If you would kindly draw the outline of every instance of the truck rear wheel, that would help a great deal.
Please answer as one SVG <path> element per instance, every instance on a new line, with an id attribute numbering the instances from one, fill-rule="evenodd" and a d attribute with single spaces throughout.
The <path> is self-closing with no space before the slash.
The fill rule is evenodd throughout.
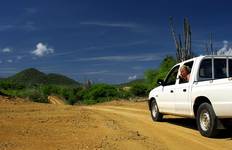
<path id="1" fill-rule="evenodd" d="M 163 114 L 160 113 L 159 110 L 158 106 L 155 100 L 154 99 L 151 103 L 151 116 L 154 122 L 155 121 L 161 121 L 163 117 Z"/>
<path id="2" fill-rule="evenodd" d="M 197 125 L 198 129 L 201 134 L 202 135 L 206 137 L 212 137 L 216 136 L 217 132 L 217 118 L 213 109 L 211 105 L 207 103 L 204 103 L 200 105 L 197 111 L 197 115 L 196 119 L 197 121 Z"/>

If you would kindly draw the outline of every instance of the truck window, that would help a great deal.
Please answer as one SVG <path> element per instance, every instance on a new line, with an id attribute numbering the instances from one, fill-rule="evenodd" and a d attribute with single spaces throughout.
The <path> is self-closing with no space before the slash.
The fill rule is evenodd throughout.
<path id="1" fill-rule="evenodd" d="M 191 73 L 192 68 L 193 64 L 193 61 L 189 61 L 191 62 L 188 62 L 182 65 L 184 65 L 188 67 L 189 74 L 188 72 L 188 75 L 192 74 Z M 181 74 L 180 72 L 179 80 L 179 84 L 186 83 L 190 82 L 187 80 L 189 79 L 184 79 L 181 75 Z M 181 70 L 181 69 L 180 68 L 180 70 Z"/>
<path id="2" fill-rule="evenodd" d="M 229 77 L 232 77 L 232 59 L 229 59 Z"/>
<path id="3" fill-rule="evenodd" d="M 190 73 L 193 65 L 193 61 L 191 61 L 184 64 L 184 65 L 188 66 L 190 70 Z"/>
<path id="4" fill-rule="evenodd" d="M 175 66 L 170 72 L 165 80 L 164 84 L 165 86 L 170 85 L 174 85 L 176 81 L 177 75 L 179 69 L 179 65 L 177 66 Z"/>
<path id="5" fill-rule="evenodd" d="M 219 79 L 226 78 L 227 76 L 226 61 L 226 59 L 214 59 L 214 79 Z"/>
<path id="6" fill-rule="evenodd" d="M 206 59 L 202 60 L 202 61 L 200 65 L 199 72 L 199 77 L 198 79 L 199 81 L 212 80 L 212 59 Z"/>

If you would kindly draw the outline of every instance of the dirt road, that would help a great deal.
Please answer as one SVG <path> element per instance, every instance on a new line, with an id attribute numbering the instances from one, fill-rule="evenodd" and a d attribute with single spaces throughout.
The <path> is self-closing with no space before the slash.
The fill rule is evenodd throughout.
<path id="1" fill-rule="evenodd" d="M 133 102 L 117 101 L 105 104 L 90 106 L 73 106 L 30 103 L 23 103 L 3 101 L 2 102 L 0 97 L 0 150 L 4 149 L 15 150 L 49 149 L 53 150 L 74 149 L 72 150 L 81 149 L 136 149 L 140 150 L 147 149 L 168 150 L 166 149 L 175 150 L 185 149 L 192 150 L 211 150 L 232 149 L 232 135 L 227 132 L 223 134 L 217 139 L 209 139 L 201 136 L 196 129 L 195 121 L 190 119 L 179 118 L 171 116 L 166 116 L 164 122 L 158 123 L 152 122 L 145 102 Z"/>
<path id="2" fill-rule="evenodd" d="M 65 104 L 64 101 L 61 101 L 63 100 L 56 96 L 48 96 L 48 102 L 52 104 L 60 105 L 64 105 Z"/>

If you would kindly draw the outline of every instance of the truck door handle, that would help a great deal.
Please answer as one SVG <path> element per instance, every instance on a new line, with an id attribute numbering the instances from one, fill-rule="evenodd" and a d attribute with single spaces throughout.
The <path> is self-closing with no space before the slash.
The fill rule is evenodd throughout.
<path id="1" fill-rule="evenodd" d="M 183 88 L 183 92 L 186 92 L 188 90 L 184 89 Z"/>
<path id="2" fill-rule="evenodd" d="M 171 90 L 169 91 L 172 93 L 175 91 Z"/>

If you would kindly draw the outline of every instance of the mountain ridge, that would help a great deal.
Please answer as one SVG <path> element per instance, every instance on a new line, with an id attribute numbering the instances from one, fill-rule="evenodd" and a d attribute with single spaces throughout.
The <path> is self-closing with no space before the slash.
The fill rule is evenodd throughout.
<path id="1" fill-rule="evenodd" d="M 47 74 L 38 70 L 34 68 L 29 68 L 27 69 L 26 69 L 17 73 L 16 74 L 5 79 L 3 80 L 8 81 L 9 81 L 17 83 L 24 85 L 30 85 L 47 84 L 66 85 L 71 85 L 75 86 L 80 85 L 80 83 L 64 75 L 53 73 L 51 73 Z"/>

